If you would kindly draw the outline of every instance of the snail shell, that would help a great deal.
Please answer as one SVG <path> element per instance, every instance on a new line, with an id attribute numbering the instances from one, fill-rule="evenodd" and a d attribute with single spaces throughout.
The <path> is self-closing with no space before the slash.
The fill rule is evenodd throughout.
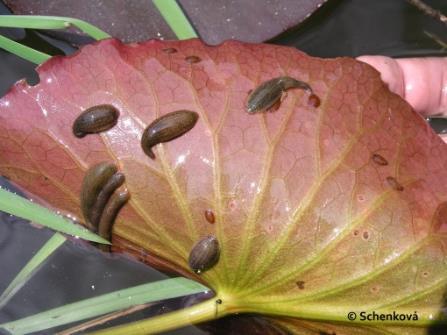
<path id="1" fill-rule="evenodd" d="M 148 126 L 145 130 L 142 137 L 141 144 L 143 150 L 150 158 L 155 159 L 155 156 L 152 150 L 152 147 L 160 143 L 168 142 L 181 136 L 193 128 L 198 120 L 198 114 L 195 112 L 184 110 L 172 112 L 157 119 Z"/>
<path id="2" fill-rule="evenodd" d="M 211 268 L 218 262 L 220 254 L 220 247 L 217 239 L 213 236 L 207 236 L 199 241 L 193 248 L 190 253 L 189 258 L 189 266 L 194 272 L 199 274 Z"/>
<path id="3" fill-rule="evenodd" d="M 119 112 L 114 106 L 110 105 L 97 105 L 99 106 L 94 106 L 88 109 L 79 115 L 73 124 L 73 132 L 76 137 L 81 138 L 88 134 L 94 133 L 98 133 L 110 129 L 116 125 L 119 116 Z"/>

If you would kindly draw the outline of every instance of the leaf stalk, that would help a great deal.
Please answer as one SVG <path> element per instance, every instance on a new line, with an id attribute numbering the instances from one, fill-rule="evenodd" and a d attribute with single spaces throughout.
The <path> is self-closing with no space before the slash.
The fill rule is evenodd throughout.
<path id="1" fill-rule="evenodd" d="M 213 297 L 213 298 L 192 306 L 176 311 L 148 319 L 124 325 L 106 329 L 91 333 L 91 335 L 126 335 L 131 334 L 135 335 L 156 334 L 207 321 L 209 321 L 223 317 L 229 314 L 233 314 L 238 312 L 238 308 L 227 302 L 223 299 L 218 297 Z"/>

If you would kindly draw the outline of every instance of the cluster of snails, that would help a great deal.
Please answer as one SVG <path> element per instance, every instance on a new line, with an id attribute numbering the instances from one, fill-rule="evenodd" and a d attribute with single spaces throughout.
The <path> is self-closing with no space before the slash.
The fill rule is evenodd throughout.
<path id="1" fill-rule="evenodd" d="M 81 210 L 87 225 L 92 230 L 98 232 L 101 237 L 109 240 L 113 224 L 119 211 L 124 204 L 129 200 L 130 196 L 127 190 L 115 192 L 118 188 L 122 186 L 125 180 L 124 174 L 117 171 L 116 165 L 108 162 L 102 162 L 90 168 L 85 175 L 81 189 Z M 102 250 L 108 250 L 107 246 L 101 245 Z"/>
<path id="2" fill-rule="evenodd" d="M 88 227 L 93 230 L 98 232 L 100 236 L 110 240 L 112 228 L 118 212 L 126 203 L 131 198 L 127 190 L 118 191 L 125 181 L 125 175 L 119 171 L 115 164 L 108 162 L 102 162 L 90 168 L 84 178 L 81 191 L 81 207 L 84 218 Z M 161 116 L 148 125 L 142 134 L 141 146 L 145 154 L 152 159 L 156 158 L 152 149 L 155 145 L 171 141 L 183 135 L 192 129 L 198 121 L 199 116 L 196 112 L 185 110 L 179 110 Z M 313 92 L 311 87 L 306 83 L 287 76 L 283 76 L 266 81 L 249 93 L 246 107 L 248 113 L 253 114 L 277 109 L 287 90 L 296 88 L 304 90 L 309 93 L 308 102 L 315 107 L 320 106 L 320 100 Z M 89 108 L 78 116 L 73 125 L 73 134 L 80 139 L 88 134 L 95 134 L 109 130 L 116 125 L 119 117 L 119 112 L 114 106 L 104 104 Z M 220 254 L 219 242 L 215 236 L 209 235 L 198 241 L 191 250 L 188 262 L 190 267 L 195 273 L 199 274 L 211 268 L 218 262 Z M 215 224 L 215 214 L 208 208 L 204 214 L 207 221 L 211 224 Z M 200 58 L 191 56 L 184 60 L 192 64 L 199 62 Z M 162 51 L 168 54 L 174 53 L 178 50 L 171 48 Z"/>
<path id="3" fill-rule="evenodd" d="M 115 164 L 108 162 L 102 162 L 89 168 L 84 177 L 81 189 L 81 209 L 87 226 L 93 231 L 97 231 L 100 236 L 110 240 L 112 228 L 119 211 L 129 199 L 130 195 L 127 190 L 117 191 L 125 182 L 125 175 L 120 172 Z M 147 126 L 143 133 L 141 144 L 142 149 L 151 159 L 155 159 L 155 155 L 152 150 L 153 146 L 173 140 L 185 134 L 194 127 L 199 117 L 196 112 L 185 110 L 179 110 L 160 117 Z M 88 134 L 94 134 L 109 130 L 117 124 L 119 113 L 115 107 L 110 105 L 99 105 L 90 108 L 79 115 L 73 124 L 73 133 L 77 138 L 82 138 Z M 215 265 L 219 259 L 220 249 L 217 239 L 213 236 L 208 236 L 200 240 L 192 249 L 189 258 L 189 265 L 194 272 L 199 273 L 205 271 Z M 215 220 L 214 213 L 210 210 L 205 210 L 205 219 L 212 224 Z M 104 250 L 108 250 L 108 246 L 99 246 Z"/>

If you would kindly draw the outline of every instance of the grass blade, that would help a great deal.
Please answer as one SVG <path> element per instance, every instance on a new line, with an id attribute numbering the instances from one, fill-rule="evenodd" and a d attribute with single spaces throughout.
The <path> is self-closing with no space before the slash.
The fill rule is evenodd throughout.
<path id="1" fill-rule="evenodd" d="M 96 40 L 99 40 L 112 37 L 110 35 L 98 28 L 84 21 L 77 19 L 65 17 L 48 16 L 4 15 L 0 15 L 0 27 L 39 29 L 65 29 L 73 25 Z M 0 35 L 0 48 L 4 49 L 9 52 L 36 64 L 40 64 L 51 58 L 51 55 L 38 51 L 5 37 Z"/>
<path id="2" fill-rule="evenodd" d="M 41 29 L 65 29 L 73 25 L 96 40 L 99 40 L 112 37 L 110 35 L 98 28 L 84 21 L 75 18 L 51 16 L 38 16 L 16 15 L 0 15 L 0 27 L 20 28 Z"/>
<path id="3" fill-rule="evenodd" d="M 0 210 L 19 217 L 36 222 L 42 225 L 57 231 L 79 237 L 89 241 L 105 244 L 110 244 L 108 241 L 79 225 L 75 225 L 70 221 L 52 212 L 48 209 L 10 192 L 0 188 Z"/>
<path id="4" fill-rule="evenodd" d="M 40 64 L 52 57 L 51 56 L 42 52 L 38 51 L 26 46 L 12 40 L 1 35 L 0 36 L 0 48 L 36 64 Z"/>
<path id="5" fill-rule="evenodd" d="M 71 328 L 67 328 L 63 330 L 56 333 L 55 335 L 72 335 L 84 331 L 84 334 L 87 329 L 101 325 L 114 320 L 134 313 L 148 308 L 156 304 L 156 302 L 152 303 L 149 303 L 131 307 L 123 310 L 111 313 L 77 324 Z"/>
<path id="6" fill-rule="evenodd" d="M 201 284 L 185 278 L 179 277 L 141 285 L 117 291 L 63 306 L 14 321 L 0 325 L 4 329 L 16 335 L 35 332 L 59 326 L 109 313 L 134 306 L 151 302 L 204 292 L 210 290 Z"/>
<path id="7" fill-rule="evenodd" d="M 155 5 L 165 20 L 176 35 L 178 39 L 182 40 L 183 39 L 195 38 L 198 37 L 194 29 L 188 20 L 180 7 L 175 0 L 153 0 L 154 5 Z"/>
<path id="8" fill-rule="evenodd" d="M 40 265 L 55 251 L 66 241 L 66 238 L 62 235 L 56 232 L 40 249 L 21 270 L 16 276 L 10 284 L 5 290 L 0 297 L 0 309 L 4 307 L 8 302 L 23 286 L 32 276 L 38 270 Z"/>

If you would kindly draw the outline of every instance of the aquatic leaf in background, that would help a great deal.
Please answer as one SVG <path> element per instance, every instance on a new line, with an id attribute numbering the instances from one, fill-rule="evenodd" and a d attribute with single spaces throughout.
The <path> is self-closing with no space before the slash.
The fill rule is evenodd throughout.
<path id="1" fill-rule="evenodd" d="M 261 42 L 271 39 L 305 20 L 327 0 L 277 0 L 262 4 L 257 1 L 243 1 L 221 0 L 211 2 L 206 0 L 180 0 L 179 3 L 202 39 L 208 44 L 217 44 L 229 39 L 235 39 L 250 42 Z M 95 0 L 74 2 L 67 0 L 43 1 L 5 0 L 5 4 L 16 14 L 23 15 L 50 15 L 76 17 L 91 23 L 125 42 L 137 42 L 152 38 L 174 39 L 175 35 L 158 11 L 151 0 L 135 0 L 125 3 L 119 0 L 110 0 L 106 2 Z M 77 45 L 82 40 L 80 36 L 61 32 L 50 32 Z"/>

